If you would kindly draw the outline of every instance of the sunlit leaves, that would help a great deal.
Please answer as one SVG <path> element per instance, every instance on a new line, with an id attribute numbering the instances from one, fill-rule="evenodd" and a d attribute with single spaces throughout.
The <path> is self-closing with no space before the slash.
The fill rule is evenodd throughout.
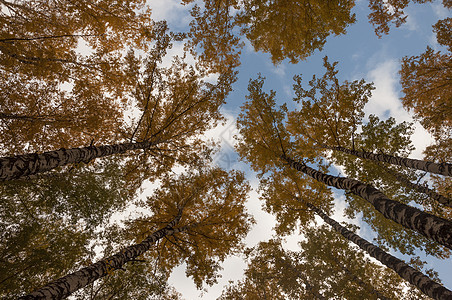
<path id="1" fill-rule="evenodd" d="M 250 228 L 253 220 L 246 212 L 244 205 L 249 188 L 242 173 L 236 172 L 228 173 L 219 169 L 204 170 L 204 169 L 174 178 L 170 176 L 163 178 L 159 189 L 155 191 L 153 195 L 148 198 L 146 206 L 152 214 L 130 222 L 128 231 L 130 237 L 140 240 L 171 220 L 182 209 L 182 218 L 177 226 L 181 231 L 165 238 L 144 257 L 148 259 L 158 259 L 159 266 L 165 273 L 183 262 L 187 264 L 186 274 L 191 277 L 199 288 L 204 282 L 210 285 L 216 282 L 221 262 L 229 255 L 237 252 L 243 245 L 243 239 Z"/>
<path id="2" fill-rule="evenodd" d="M 352 145 L 355 132 L 361 124 L 364 116 L 363 107 L 369 100 L 374 86 L 362 80 L 356 80 L 352 82 L 345 81 L 342 85 L 337 78 L 337 63 L 330 64 L 328 61 L 326 56 L 324 59 L 325 74 L 319 79 L 314 75 L 312 79 L 308 84 L 310 88 L 304 89 L 301 74 L 294 77 L 294 89 L 296 96 L 295 100 L 301 105 L 300 109 L 289 113 L 288 129 L 296 138 L 298 143 L 302 144 L 307 140 L 315 146 L 340 146 L 351 147 Z"/>
<path id="3" fill-rule="evenodd" d="M 345 34 L 347 26 L 355 21 L 355 15 L 351 13 L 351 9 L 354 5 L 354 1 L 344 0 L 326 1 L 281 1 L 245 0 L 243 10 L 238 14 L 237 22 L 242 28 L 242 32 L 249 39 L 255 50 L 270 53 L 272 62 L 276 64 L 287 58 L 293 63 L 306 59 L 316 50 L 322 50 L 328 36 L 332 34 L 336 35 Z"/>
<path id="4" fill-rule="evenodd" d="M 438 42 L 449 47 L 449 51 L 442 53 L 427 47 L 427 51 L 418 56 L 406 57 L 402 60 L 402 66 L 400 71 L 401 77 L 401 82 L 405 96 L 401 98 L 403 105 L 414 112 L 415 116 L 419 118 L 422 125 L 436 136 L 439 140 L 444 139 L 450 141 L 450 133 L 452 125 L 451 113 L 452 109 L 451 101 L 452 97 L 452 86 L 451 79 L 452 73 L 450 41 L 447 37 L 450 37 L 451 19 L 440 20 L 435 26 Z"/>
<path id="5" fill-rule="evenodd" d="M 390 29 L 391 23 L 393 23 L 397 28 L 406 22 L 407 16 L 404 12 L 411 0 L 391 0 L 387 1 L 377 0 L 369 0 L 369 7 L 372 11 L 369 15 L 369 21 L 375 28 L 375 33 L 380 37 L 384 34 L 388 34 Z M 414 3 L 426 3 L 431 2 L 431 0 L 413 0 Z"/>
<path id="6" fill-rule="evenodd" d="M 289 147 L 290 141 L 284 128 L 283 123 L 287 110 L 285 106 L 278 108 L 275 107 L 275 92 L 272 91 L 268 94 L 262 90 L 264 82 L 264 78 L 260 77 L 258 79 L 250 80 L 248 88 L 249 94 L 247 97 L 248 101 L 243 104 L 242 109 L 242 113 L 240 114 L 237 122 L 240 130 L 240 138 L 236 149 L 240 156 L 250 162 L 252 168 L 258 172 L 264 173 L 278 165 L 279 156 L 283 154 Z"/>

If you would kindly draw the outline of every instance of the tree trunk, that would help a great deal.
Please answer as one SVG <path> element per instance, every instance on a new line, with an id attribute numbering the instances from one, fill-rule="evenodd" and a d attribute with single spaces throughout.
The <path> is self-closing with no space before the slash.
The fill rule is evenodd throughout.
<path id="1" fill-rule="evenodd" d="M 281 156 L 291 167 L 308 175 L 320 182 L 324 184 L 348 191 L 365 199 L 377 209 L 385 217 L 405 227 L 416 231 L 430 239 L 431 239 L 452 250 L 452 222 L 422 211 L 418 209 L 390 199 L 381 192 L 370 185 L 361 182 L 357 180 L 329 175 L 325 174 L 307 166 L 303 163 L 297 162 L 286 156 Z"/>
<path id="2" fill-rule="evenodd" d="M 446 163 L 437 163 L 433 162 L 414 159 L 406 158 L 384 154 L 375 154 L 371 152 L 353 150 L 342 147 L 337 146 L 333 147 L 325 145 L 322 146 L 328 149 L 340 151 L 354 156 L 370 160 L 384 162 L 392 164 L 406 167 L 446 176 L 452 176 L 452 164 Z"/>
<path id="3" fill-rule="evenodd" d="M 381 167 L 389 174 L 391 175 L 404 185 L 428 196 L 432 199 L 444 205 L 452 208 L 452 199 L 439 194 L 434 190 L 431 189 L 426 186 L 425 186 L 418 184 L 412 182 L 402 174 L 398 172 L 391 170 L 390 169 L 383 166 L 379 166 Z"/>
<path id="4" fill-rule="evenodd" d="M 68 297 L 70 294 L 102 277 L 107 275 L 117 269 L 121 269 L 123 265 L 141 255 L 150 249 L 151 245 L 165 236 L 171 235 L 175 233 L 183 231 L 183 229 L 174 229 L 173 227 L 178 224 L 181 217 L 181 211 L 167 226 L 155 232 L 140 243 L 128 247 L 116 254 L 107 258 L 103 259 L 92 265 L 81 269 L 71 274 L 65 276 L 25 296 L 18 298 L 22 300 L 41 299 L 62 299 Z"/>
<path id="5" fill-rule="evenodd" d="M 11 114 L 0 112 L 0 119 L 11 120 L 19 120 L 29 122 L 39 122 L 43 124 L 65 123 L 70 124 L 68 123 L 72 123 L 75 121 L 84 121 L 87 119 L 85 118 L 72 118 L 71 120 L 70 116 L 64 116 L 52 115 L 38 115 L 34 116 L 30 115 L 23 115 Z"/>
<path id="6" fill-rule="evenodd" d="M 422 292 L 428 296 L 438 300 L 448 300 L 452 299 L 452 291 L 448 290 L 448 289 L 432 280 L 421 272 L 411 267 L 403 261 L 395 257 L 350 231 L 328 216 L 323 211 L 311 204 L 302 200 L 306 205 L 318 215 L 336 231 L 349 240 L 357 245 L 366 252 L 386 266 L 392 269 L 404 279 L 419 288 Z"/>
<path id="7" fill-rule="evenodd" d="M 62 148 L 58 150 L 45 152 L 41 154 L 34 153 L 15 156 L 13 157 L 4 157 L 0 158 L 0 181 L 12 180 L 31 175 L 48 171 L 58 167 L 74 163 L 86 162 L 86 163 L 94 159 L 110 155 L 123 153 L 131 150 L 146 149 L 159 143 L 153 143 L 149 141 L 143 141 L 145 142 L 131 143 L 127 143 L 111 145 L 94 146 L 66 149 Z"/>

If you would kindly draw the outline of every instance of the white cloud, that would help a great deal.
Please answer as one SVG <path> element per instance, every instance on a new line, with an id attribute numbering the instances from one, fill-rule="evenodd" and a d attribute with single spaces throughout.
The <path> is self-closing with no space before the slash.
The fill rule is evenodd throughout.
<path id="1" fill-rule="evenodd" d="M 256 52 L 253 46 L 249 40 L 245 38 L 244 38 L 241 40 L 245 43 L 244 44 L 245 53 L 250 54 L 252 54 Z"/>
<path id="2" fill-rule="evenodd" d="M 220 124 L 208 131 L 204 134 L 207 139 L 213 139 L 220 143 L 221 147 L 228 147 L 233 148 L 237 141 L 234 136 L 239 134 L 239 130 L 238 130 L 235 117 L 230 113 L 223 110 L 222 113 L 225 118 L 226 119 L 224 123 Z"/>
<path id="3" fill-rule="evenodd" d="M 450 16 L 450 11 L 440 2 L 436 2 L 430 4 L 433 10 L 433 11 L 438 18 L 442 19 L 447 17 Z"/>
<path id="4" fill-rule="evenodd" d="M 168 278 L 168 283 L 174 287 L 180 293 L 185 297 L 190 294 L 192 298 L 188 298 L 191 299 L 200 298 L 202 293 L 201 291 L 196 289 L 196 286 L 191 278 L 187 277 L 185 273 L 186 268 L 186 264 L 184 263 L 177 267 L 174 268 L 169 279 Z"/>
<path id="5" fill-rule="evenodd" d="M 262 202 L 259 198 L 257 190 L 259 182 L 256 178 L 251 180 L 251 185 L 253 189 L 249 194 L 249 198 L 246 204 L 246 207 L 249 213 L 255 217 L 256 223 L 246 238 L 246 242 L 247 246 L 251 247 L 256 245 L 261 241 L 266 241 L 272 238 L 272 236 L 274 233 L 273 228 L 276 223 L 276 220 L 274 216 L 266 212 L 262 208 Z"/>
<path id="6" fill-rule="evenodd" d="M 422 153 L 423 150 L 428 146 L 432 144 L 434 140 L 433 139 L 431 135 L 418 123 L 420 122 L 416 122 L 415 125 L 415 129 L 414 133 L 411 138 L 412 142 L 416 149 L 410 154 L 410 158 L 423 159 L 424 155 Z"/>
<path id="7" fill-rule="evenodd" d="M 387 60 L 378 64 L 374 69 L 370 70 L 367 77 L 372 81 L 373 81 L 376 88 L 373 92 L 370 100 L 364 108 L 366 115 L 372 114 L 376 115 L 382 119 L 385 119 L 390 116 L 394 117 L 399 121 L 408 121 L 412 119 L 403 107 L 399 99 L 397 89 L 398 81 L 398 77 L 397 73 L 399 65 L 397 61 L 393 60 Z"/>
<path id="8" fill-rule="evenodd" d="M 172 48 L 167 51 L 167 54 L 163 57 L 161 66 L 164 67 L 170 67 L 172 64 L 173 58 L 176 56 L 182 57 L 184 56 L 184 43 L 183 41 L 181 42 L 173 42 Z M 184 60 L 188 65 L 195 65 L 195 58 L 189 53 L 185 53 L 186 56 Z"/>
<path id="9" fill-rule="evenodd" d="M 169 27 L 176 27 L 178 28 L 188 26 L 191 19 L 187 6 L 182 5 L 180 0 L 148 0 L 147 3 L 152 10 L 152 18 L 157 21 L 165 20 L 173 26 Z"/>
<path id="10" fill-rule="evenodd" d="M 286 76 L 286 66 L 283 64 L 282 63 L 275 65 L 273 64 L 270 66 L 269 67 L 273 73 L 274 73 L 280 77 L 282 77 L 281 78 Z M 271 62 L 268 62 L 268 64 L 271 64 Z"/>
<path id="11" fill-rule="evenodd" d="M 403 25 L 404 27 L 405 28 L 411 31 L 418 31 L 419 29 L 418 23 L 417 21 L 412 14 L 407 14 L 407 16 L 405 24 Z"/>

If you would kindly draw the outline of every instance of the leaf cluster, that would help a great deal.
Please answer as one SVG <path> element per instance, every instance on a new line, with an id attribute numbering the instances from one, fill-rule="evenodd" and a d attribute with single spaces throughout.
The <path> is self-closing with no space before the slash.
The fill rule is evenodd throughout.
<path id="1" fill-rule="evenodd" d="M 174 218 L 181 211 L 182 217 L 176 228 L 178 232 L 164 238 L 156 247 L 145 254 L 145 259 L 158 258 L 159 266 L 164 274 L 168 274 L 173 268 L 185 261 L 187 275 L 191 277 L 199 289 L 204 282 L 211 286 L 215 282 L 223 260 L 229 255 L 236 253 L 243 248 L 243 240 L 254 221 L 246 211 L 245 206 L 249 185 L 245 180 L 243 173 L 233 171 L 228 173 L 218 168 L 207 170 L 205 169 L 187 173 L 177 177 L 167 176 L 162 179 L 160 187 L 147 199 L 146 207 L 150 212 L 149 216 L 145 216 L 129 222 L 127 228 L 130 237 L 139 241 Z"/>

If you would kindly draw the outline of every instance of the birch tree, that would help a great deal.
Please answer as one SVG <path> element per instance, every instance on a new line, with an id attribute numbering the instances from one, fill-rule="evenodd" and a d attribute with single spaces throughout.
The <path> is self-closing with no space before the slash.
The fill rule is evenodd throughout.
<path id="1" fill-rule="evenodd" d="M 131 158 L 125 166 L 132 181 L 139 181 L 139 177 L 148 177 L 170 169 L 176 163 L 185 163 L 194 161 L 205 151 L 204 143 L 196 137 L 215 125 L 223 118 L 219 110 L 235 79 L 235 73 L 231 70 L 221 75 L 216 84 L 205 83 L 202 79 L 205 73 L 197 71 L 193 66 L 189 66 L 180 58 L 175 60 L 170 68 L 157 67 L 158 62 L 152 58 L 139 60 L 133 53 L 129 53 L 127 60 L 129 61 L 128 74 L 130 96 L 134 98 L 141 115 L 131 128 L 124 132 L 122 137 L 123 143 L 108 145 L 92 145 L 80 148 L 62 149 L 45 152 L 40 154 L 36 153 L 1 158 L 1 180 L 7 180 L 16 179 L 21 177 L 49 171 L 57 167 L 75 163 L 88 162 L 94 159 L 115 154 L 130 153 Z M 148 160 L 153 160 L 159 163 L 150 165 Z M 135 150 L 144 150 L 141 155 L 137 156 L 140 151 Z"/>
<path id="2" fill-rule="evenodd" d="M 355 145 L 356 132 L 363 122 L 364 113 L 363 108 L 370 98 L 371 92 L 374 87 L 363 80 L 350 82 L 339 83 L 337 76 L 337 63 L 330 64 L 325 56 L 324 61 L 325 73 L 320 79 L 315 76 L 308 82 L 309 88 L 304 88 L 301 74 L 295 77 L 294 90 L 297 96 L 294 100 L 301 104 L 301 108 L 290 113 L 290 118 L 292 133 L 312 140 L 315 146 L 321 147 L 335 151 L 339 151 L 362 158 L 401 166 L 447 176 L 452 176 L 452 165 L 448 163 L 438 163 L 407 158 L 407 149 L 392 149 L 399 152 L 404 156 L 382 153 L 383 148 L 379 154 L 359 149 L 359 145 Z M 304 118 L 310 121 L 303 124 Z M 404 130 L 403 125 L 399 130 Z"/>
<path id="3" fill-rule="evenodd" d="M 53 278 L 62 276 L 78 267 L 85 265 L 92 254 L 92 242 L 99 234 L 99 228 L 104 228 L 112 214 L 123 209 L 135 195 L 136 191 L 127 187 L 120 164 L 114 161 L 106 160 L 87 167 L 78 167 L 62 173 L 49 173 L 43 176 L 2 183 L 0 190 L 0 229 L 2 230 L 0 252 L 3 256 L 0 260 L 0 297 L 17 298 L 22 292 L 44 284 Z"/>
<path id="4" fill-rule="evenodd" d="M 276 232 L 281 235 L 290 234 L 296 227 L 300 226 L 300 233 L 309 235 L 308 227 L 313 225 L 307 219 L 313 220 L 315 215 L 321 217 L 323 221 L 332 227 L 336 232 L 355 244 L 385 265 L 396 272 L 399 276 L 415 286 L 425 294 L 436 299 L 446 298 L 451 292 L 399 259 L 389 254 L 382 249 L 366 241 L 328 216 L 324 211 L 310 202 L 322 203 L 331 202 L 331 198 L 321 190 L 313 190 L 303 178 L 296 173 L 290 172 L 281 172 L 271 176 L 266 180 L 262 182 L 262 198 L 265 202 L 267 211 L 276 215 L 278 221 Z M 320 259 L 306 258 L 307 265 L 312 261 L 327 261 L 326 265 L 331 264 L 335 261 L 334 257 L 340 254 L 334 246 L 330 245 L 331 249 L 321 251 L 324 247 L 328 248 L 329 242 L 335 240 L 330 237 L 321 238 L 317 236 L 312 237 L 311 243 L 317 243 L 310 249 L 317 249 Z M 350 275 L 346 266 L 337 263 L 333 268 L 340 268 L 346 275 Z M 287 221 L 293 218 L 293 214 L 305 216 L 298 221 Z M 324 284 L 343 286 L 339 279 Z M 351 276 L 355 284 L 362 286 L 362 282 Z M 321 281 L 322 275 L 318 279 L 313 279 L 314 282 Z M 379 288 L 379 292 L 389 290 L 385 288 Z M 371 293 L 376 293 L 376 289 L 370 289 Z M 311 242 L 302 242 L 305 246 Z M 308 271 L 316 268 L 308 267 Z M 399 293 L 404 289 L 400 286 Z M 344 258 L 344 263 L 350 259 Z M 403 296 L 393 296 L 392 297 L 399 298 Z M 319 247 L 318 243 L 325 244 Z M 366 291 L 369 292 L 369 286 Z"/>
<path id="5" fill-rule="evenodd" d="M 263 79 L 260 78 L 250 82 L 248 101 L 242 106 L 243 111 L 238 120 L 241 137 L 237 147 L 240 156 L 248 161 L 253 169 L 262 174 L 269 171 L 281 169 L 285 165 L 301 172 L 324 184 L 348 191 L 364 199 L 385 217 L 409 229 L 413 230 L 438 243 L 450 248 L 450 230 L 452 224 L 446 220 L 421 211 L 415 208 L 390 199 L 372 186 L 350 178 L 334 176 L 313 168 L 308 165 L 322 160 L 317 150 L 312 147 L 297 147 L 290 138 L 282 123 L 285 117 L 285 106 L 278 110 L 274 109 L 275 103 L 275 93 L 266 94 L 262 91 Z M 422 225 L 427 219 L 438 225 L 432 232 L 433 227 Z"/>
<path id="6" fill-rule="evenodd" d="M 243 174 L 236 172 L 228 173 L 219 169 L 208 170 L 204 169 L 174 178 L 169 176 L 163 179 L 161 187 L 148 200 L 148 207 L 153 214 L 132 221 L 126 231 L 138 241 L 125 247 L 115 254 L 87 267 L 58 279 L 22 298 L 23 299 L 33 299 L 33 297 L 66 297 L 75 291 L 121 268 L 127 263 L 142 257 L 147 258 L 146 254 L 151 248 L 156 249 L 151 254 L 160 256 L 162 270 L 168 272 L 173 268 L 185 261 L 187 265 L 187 274 L 193 278 L 199 288 L 203 283 L 212 284 L 216 281 L 217 273 L 220 268 L 219 264 L 229 255 L 239 250 L 242 246 L 242 241 L 249 229 L 253 219 L 245 212 L 244 204 L 249 187 L 245 181 Z"/>

